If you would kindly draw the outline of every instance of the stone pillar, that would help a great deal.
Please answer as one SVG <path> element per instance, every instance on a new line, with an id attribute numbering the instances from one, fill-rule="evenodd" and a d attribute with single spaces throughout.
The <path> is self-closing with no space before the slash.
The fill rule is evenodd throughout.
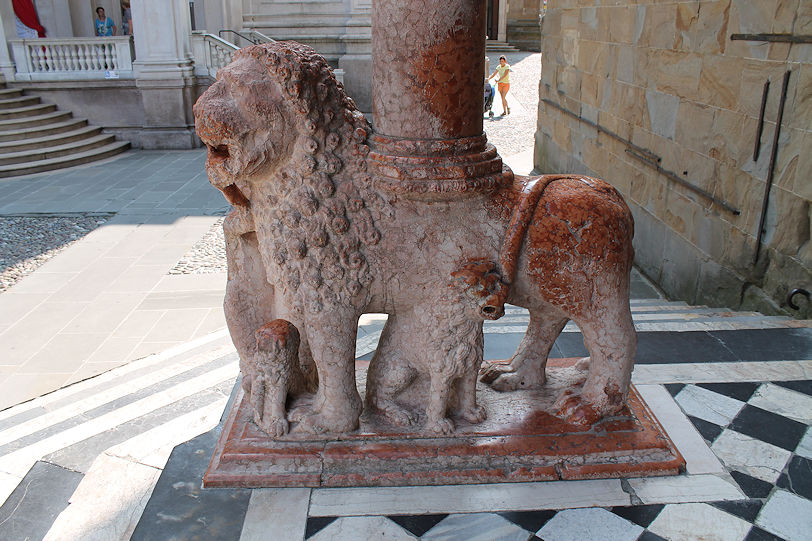
<path id="1" fill-rule="evenodd" d="M 372 72 L 371 37 L 371 22 L 372 0 L 349 0 L 348 11 L 348 16 L 345 33 L 342 37 L 344 52 L 338 59 L 338 68 L 343 70 L 343 85 L 361 111 L 372 112 L 372 86 L 371 82 Z"/>
<path id="2" fill-rule="evenodd" d="M 135 31 L 134 36 L 136 59 L 133 63 L 136 79 L 136 85 L 141 94 L 145 114 L 141 146 L 145 148 L 180 149 L 197 147 L 192 109 L 195 97 L 194 92 L 195 83 L 191 44 L 191 25 L 188 0 L 141 0 L 131 3 Z"/>
<path id="3" fill-rule="evenodd" d="M 485 3 L 472 0 L 377 0 L 373 6 L 372 26 L 373 64 L 373 109 L 376 133 L 372 139 L 373 151 L 371 155 L 380 186 L 408 198 L 435 200 L 447 200 L 489 191 L 509 180 L 494 147 L 488 144 L 483 131 L 483 77 L 485 45 Z"/>
<path id="4" fill-rule="evenodd" d="M 36 0 L 35 5 L 41 25 L 46 28 L 47 37 L 52 38 L 73 37 L 73 27 L 71 14 L 69 5 L 63 0 Z M 119 23 L 118 19 L 114 17 L 115 23 Z"/>
<path id="5" fill-rule="evenodd" d="M 504 0 L 499 3 L 498 28 L 498 32 L 497 37 L 498 41 L 507 41 L 507 17 L 508 1 Z"/>
<path id="6" fill-rule="evenodd" d="M 0 72 L 5 81 L 13 81 L 15 73 L 15 64 L 11 55 L 11 49 L 7 41 L 18 39 L 15 23 L 15 17 L 12 5 L 10 0 L 0 0 Z"/>

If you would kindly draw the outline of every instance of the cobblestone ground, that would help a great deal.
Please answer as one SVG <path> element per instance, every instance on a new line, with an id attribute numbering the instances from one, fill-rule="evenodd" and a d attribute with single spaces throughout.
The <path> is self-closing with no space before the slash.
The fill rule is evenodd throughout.
<path id="1" fill-rule="evenodd" d="M 207 274 L 227 271 L 223 225 L 224 218 L 219 218 L 210 229 L 181 259 L 167 274 Z"/>
<path id="2" fill-rule="evenodd" d="M 49 259 L 65 249 L 107 221 L 110 216 L 85 215 L 81 216 L 59 217 L 0 216 L 0 292 L 7 290 L 21 279 L 31 273 Z"/>

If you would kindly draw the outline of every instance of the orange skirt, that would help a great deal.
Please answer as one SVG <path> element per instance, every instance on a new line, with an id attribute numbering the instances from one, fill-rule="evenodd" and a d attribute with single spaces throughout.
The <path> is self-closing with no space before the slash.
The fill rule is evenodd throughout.
<path id="1" fill-rule="evenodd" d="M 498 83 L 498 89 L 500 93 L 500 94 L 504 96 L 508 91 L 510 87 L 510 83 L 500 83 L 502 82 Z"/>

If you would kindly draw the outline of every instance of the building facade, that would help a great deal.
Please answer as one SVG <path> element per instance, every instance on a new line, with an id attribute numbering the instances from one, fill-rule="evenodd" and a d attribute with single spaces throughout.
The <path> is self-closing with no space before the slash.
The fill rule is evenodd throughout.
<path id="1" fill-rule="evenodd" d="M 636 262 L 671 296 L 694 303 L 811 317 L 810 304 L 797 294 L 798 311 L 792 308 L 786 297 L 795 289 L 812 287 L 812 243 L 810 237 L 812 178 L 812 3 L 797 0 L 619 1 L 609 4 L 596 0 L 550 0 L 542 24 L 544 66 L 542 71 L 535 162 L 539 170 L 580 172 L 606 179 L 622 192 L 635 215 Z"/>

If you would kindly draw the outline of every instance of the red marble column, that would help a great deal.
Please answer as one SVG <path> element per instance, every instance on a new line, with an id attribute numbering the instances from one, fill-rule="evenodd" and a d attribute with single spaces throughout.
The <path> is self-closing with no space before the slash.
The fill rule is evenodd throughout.
<path id="1" fill-rule="evenodd" d="M 509 181 L 510 173 L 503 165 L 494 147 L 488 144 L 483 131 L 483 96 L 485 40 L 485 2 L 481 0 L 376 0 L 373 4 L 372 29 L 373 63 L 373 109 L 376 133 L 372 139 L 372 161 L 381 187 L 406 197 L 426 200 L 452 199 L 490 191 Z"/>

